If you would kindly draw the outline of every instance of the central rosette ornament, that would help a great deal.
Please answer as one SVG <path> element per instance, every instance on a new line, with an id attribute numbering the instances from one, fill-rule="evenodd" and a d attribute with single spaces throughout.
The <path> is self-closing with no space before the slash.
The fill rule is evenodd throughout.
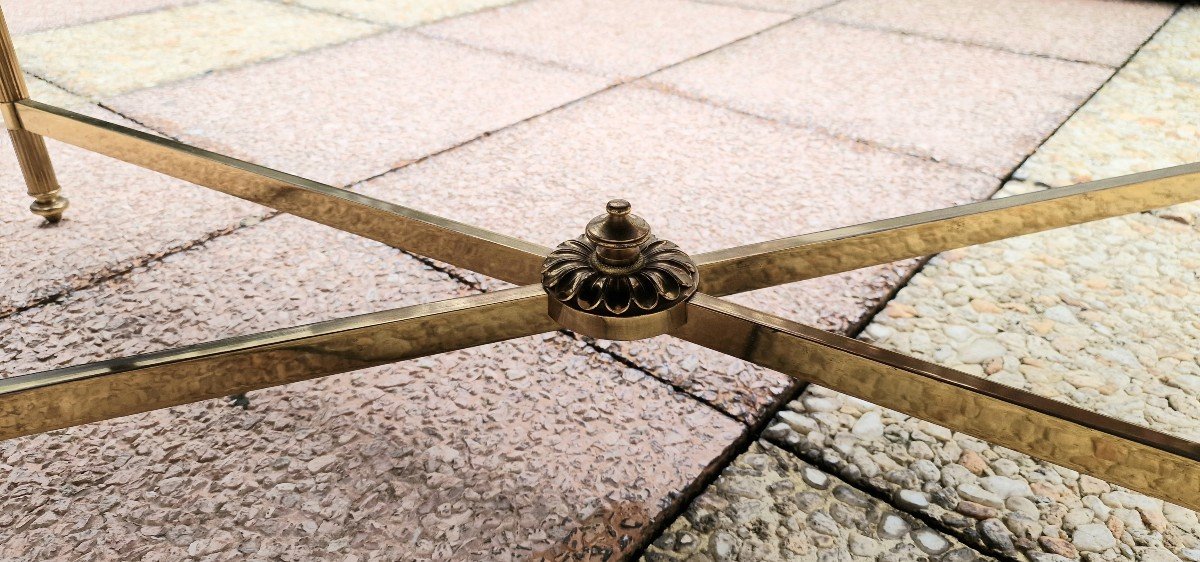
<path id="1" fill-rule="evenodd" d="M 645 220 L 630 213 L 630 203 L 618 198 L 607 203 L 607 213 L 591 220 L 582 236 L 562 243 L 546 258 L 542 272 L 544 289 L 550 295 L 548 313 L 565 328 L 593 337 L 618 340 L 640 339 L 661 334 L 686 323 L 686 302 L 696 291 L 698 284 L 698 270 L 692 259 L 672 242 L 655 238 Z"/>

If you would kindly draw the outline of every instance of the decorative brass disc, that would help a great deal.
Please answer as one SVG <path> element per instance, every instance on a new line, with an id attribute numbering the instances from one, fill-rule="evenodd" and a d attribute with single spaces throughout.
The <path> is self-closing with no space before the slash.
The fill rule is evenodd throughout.
<path id="1" fill-rule="evenodd" d="M 617 199 L 607 203 L 607 213 L 591 220 L 580 237 L 562 242 L 544 261 L 542 272 L 543 287 L 549 295 L 548 314 L 561 325 L 576 332 L 594 337 L 615 340 L 635 340 L 662 334 L 686 323 L 686 306 L 682 306 L 695 292 L 698 286 L 698 270 L 693 260 L 673 243 L 653 237 L 645 220 L 631 213 L 628 201 Z"/>

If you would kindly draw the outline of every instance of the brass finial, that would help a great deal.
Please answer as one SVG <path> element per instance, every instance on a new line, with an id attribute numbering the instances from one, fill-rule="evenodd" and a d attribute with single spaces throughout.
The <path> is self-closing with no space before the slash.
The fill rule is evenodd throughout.
<path id="1" fill-rule="evenodd" d="M 651 229 L 643 218 L 630 214 L 631 206 L 625 199 L 615 199 L 608 202 L 606 208 L 607 214 L 598 216 L 590 221 L 585 230 L 585 234 L 589 240 L 597 246 L 596 256 L 598 264 L 602 270 L 611 273 L 619 273 L 638 266 L 640 247 L 650 236 Z"/>
<path id="2" fill-rule="evenodd" d="M 543 268 L 543 285 L 550 297 L 549 313 L 559 323 L 579 333 L 607 339 L 639 339 L 664 333 L 686 322 L 686 307 L 681 305 L 694 293 L 698 285 L 697 269 L 691 258 L 670 241 L 655 239 L 646 220 L 631 213 L 631 204 L 622 198 L 608 201 L 605 213 L 589 221 L 583 236 L 562 243 L 546 258 Z"/>

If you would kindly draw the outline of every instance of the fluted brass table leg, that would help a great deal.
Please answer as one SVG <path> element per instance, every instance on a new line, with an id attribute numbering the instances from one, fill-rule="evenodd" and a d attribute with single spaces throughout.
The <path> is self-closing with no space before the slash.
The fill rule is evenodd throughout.
<path id="1" fill-rule="evenodd" d="M 26 182 L 28 194 L 35 198 L 30 207 L 31 211 L 52 223 L 60 221 L 69 201 L 63 197 L 42 136 L 13 128 L 11 122 L 9 131 L 16 154 Z M 7 24 L 0 11 L 0 102 L 11 103 L 28 98 L 28 90 L 21 72 Z"/>

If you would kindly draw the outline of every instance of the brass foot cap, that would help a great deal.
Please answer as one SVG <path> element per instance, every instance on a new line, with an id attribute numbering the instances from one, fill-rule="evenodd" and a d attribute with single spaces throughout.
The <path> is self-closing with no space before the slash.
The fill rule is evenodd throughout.
<path id="1" fill-rule="evenodd" d="M 64 212 L 69 206 L 69 199 L 59 196 L 54 196 L 47 198 L 40 198 L 34 201 L 30 206 L 30 210 L 35 214 L 45 218 L 48 222 L 55 223 L 60 221 Z"/>

